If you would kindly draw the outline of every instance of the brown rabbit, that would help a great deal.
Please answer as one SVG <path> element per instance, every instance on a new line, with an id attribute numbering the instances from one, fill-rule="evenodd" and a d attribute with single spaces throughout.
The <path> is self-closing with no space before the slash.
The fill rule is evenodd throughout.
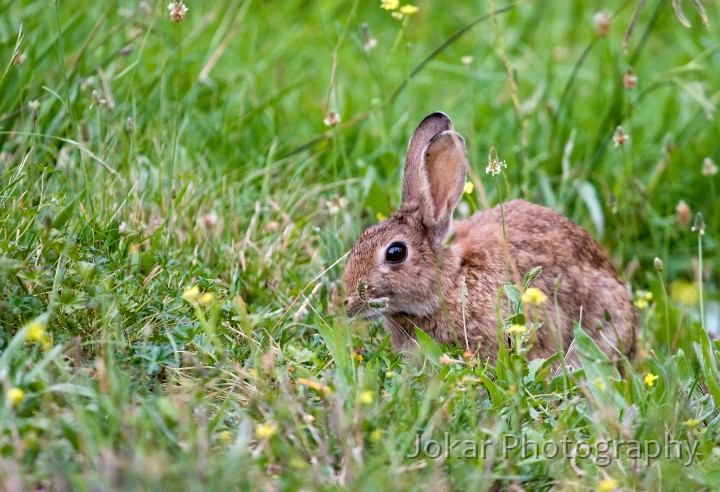
<path id="1" fill-rule="evenodd" d="M 580 320 L 583 328 L 610 358 L 633 357 L 636 318 L 629 290 L 617 275 L 607 255 L 585 230 L 554 210 L 520 200 L 511 201 L 503 206 L 507 243 L 505 247 L 500 207 L 477 213 L 468 219 L 452 223 L 452 214 L 463 193 L 468 165 L 464 140 L 452 127 L 450 119 L 440 112 L 429 115 L 421 122 L 409 143 L 404 171 L 401 208 L 390 219 L 364 230 L 349 254 L 344 274 L 347 314 L 370 319 L 383 316 L 395 348 L 405 348 L 415 341 L 415 327 L 419 327 L 438 342 L 466 345 L 482 356 L 495 360 L 498 349 L 498 301 L 507 277 L 507 264 L 516 279 L 538 265 L 543 269 L 532 285 L 548 296 L 543 306 L 527 306 L 528 318 L 542 320 L 543 326 L 537 330 L 530 357 L 548 357 L 561 350 L 567 353 L 573 342 L 573 323 Z M 507 303 L 506 299 L 500 303 L 501 316 L 507 315 Z"/>

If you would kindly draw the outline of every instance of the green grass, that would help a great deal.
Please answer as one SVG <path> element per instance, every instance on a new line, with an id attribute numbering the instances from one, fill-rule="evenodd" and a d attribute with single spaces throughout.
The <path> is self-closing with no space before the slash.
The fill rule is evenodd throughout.
<path id="1" fill-rule="evenodd" d="M 608 38 L 597 37 L 590 2 L 526 1 L 452 36 L 490 11 L 493 2 L 419 2 L 420 12 L 399 22 L 375 2 L 240 1 L 191 2 L 184 23 L 171 23 L 165 2 L 0 1 L 0 485 L 0 490 L 121 490 L 324 489 L 595 490 L 599 484 L 630 490 L 717 490 L 720 485 L 719 345 L 705 334 L 720 330 L 718 177 L 700 172 L 706 156 L 720 164 L 717 109 L 720 99 L 720 7 L 705 1 L 711 28 L 705 28 L 691 2 L 680 2 L 692 28 L 683 27 L 668 0 L 649 0 L 639 14 L 625 55 L 621 46 L 637 2 L 601 2 L 615 16 Z M 467 211 L 519 197 L 556 208 L 587 228 L 608 250 L 632 289 L 652 292 L 652 300 L 641 311 L 637 359 L 614 366 L 579 332 L 582 368 L 555 375 L 551 360 L 526 363 L 519 346 L 500 353 L 497 368 L 462 357 L 462 348 L 442 348 L 426 340 L 418 356 L 394 354 L 382 327 L 349 321 L 342 311 L 341 259 L 361 230 L 398 206 L 403 152 L 415 124 L 435 109 L 448 113 L 467 140 L 476 190 L 461 208 Z M 535 442 L 631 440 L 646 443 L 669 436 L 698 451 L 691 467 L 679 459 L 636 460 L 625 451 L 605 467 L 589 459 L 524 455 L 521 448 L 465 460 L 458 451 L 447 459 L 411 458 L 417 436 L 443 441 L 446 432 L 453 440 L 496 441 L 522 435 Z M 682 200 L 706 222 L 700 261 L 698 236 L 675 210 Z M 508 164 L 497 187 L 483 171 L 491 145 Z M 182 298 L 193 285 L 214 296 L 205 305 Z M 633 91 L 623 87 L 623 75 L 630 66 L 639 79 Z M 328 129 L 322 122 L 329 110 L 339 112 L 343 123 Z M 631 137 L 616 148 L 611 139 L 618 125 Z M 363 50 L 363 22 L 378 46 Z M 656 256 L 665 262 L 660 274 L 652 265 Z M 25 61 L 14 65 L 16 44 Z M 444 351 L 457 362 L 438 363 Z"/>

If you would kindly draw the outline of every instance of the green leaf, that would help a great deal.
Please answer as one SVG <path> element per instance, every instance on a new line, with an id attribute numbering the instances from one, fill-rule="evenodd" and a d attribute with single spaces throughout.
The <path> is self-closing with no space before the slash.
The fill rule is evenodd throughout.
<path id="1" fill-rule="evenodd" d="M 503 394 L 499 387 L 496 384 L 487 374 L 483 373 L 481 377 L 483 386 L 485 387 L 490 397 L 492 404 L 496 406 L 501 405 L 503 401 Z"/>
<path id="2" fill-rule="evenodd" d="M 704 378 L 706 384 L 716 406 L 720 405 L 720 385 L 718 384 L 719 376 L 717 368 L 717 360 L 710 348 L 710 342 L 707 334 L 700 335 L 701 341 L 701 345 L 694 341 L 693 344 Z"/>
<path id="3" fill-rule="evenodd" d="M 578 193 L 588 209 L 589 212 L 598 237 L 602 237 L 604 233 L 604 215 L 603 210 L 598 198 L 596 188 L 590 182 L 582 182 L 579 187 Z"/>
<path id="4" fill-rule="evenodd" d="M 376 170 L 372 167 L 369 167 L 366 175 L 363 180 L 363 185 L 365 197 L 365 207 L 371 209 L 384 215 L 389 216 L 391 212 L 387 191 L 378 182 L 378 178 Z"/>
<path id="5" fill-rule="evenodd" d="M 53 223 L 53 228 L 60 230 L 63 226 L 64 227 L 71 217 L 74 210 L 80 200 L 84 199 L 86 195 L 87 189 L 85 189 L 65 206 L 57 217 Z"/>
<path id="6" fill-rule="evenodd" d="M 441 366 L 439 361 L 441 356 L 443 355 L 443 351 L 439 345 L 428 335 L 420 328 L 416 327 L 415 329 L 417 341 L 424 356 L 434 364 L 440 366 Z"/>
<path id="7" fill-rule="evenodd" d="M 514 312 L 518 312 L 521 304 L 521 298 L 519 290 L 515 286 L 507 283 L 504 287 L 505 292 L 508 298 L 512 303 Z"/>
<path id="8" fill-rule="evenodd" d="M 621 380 L 620 375 L 616 367 L 599 348 L 591 337 L 584 331 L 577 321 L 574 325 L 575 349 L 588 382 L 593 383 L 586 385 L 596 399 L 606 405 L 613 405 L 619 408 L 627 408 L 627 403 L 618 392 L 613 391 L 613 380 Z"/>

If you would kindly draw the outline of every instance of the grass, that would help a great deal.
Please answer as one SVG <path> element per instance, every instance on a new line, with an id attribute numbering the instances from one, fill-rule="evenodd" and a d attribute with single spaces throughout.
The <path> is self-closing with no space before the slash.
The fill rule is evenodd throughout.
<path id="1" fill-rule="evenodd" d="M 521 2 L 486 18 L 492 2 L 418 2 L 418 13 L 397 21 L 376 2 L 241 1 L 193 2 L 183 23 L 172 23 L 164 2 L 0 1 L 0 387 L 0 490 L 296 489 L 657 490 L 716 490 L 720 485 L 718 345 L 706 335 L 720 331 L 718 176 L 700 172 L 705 157 L 720 163 L 716 110 L 720 100 L 720 7 L 707 1 L 708 29 L 690 2 L 680 3 L 692 28 L 683 27 L 669 0 L 648 1 L 638 14 L 626 55 L 622 44 L 636 5 L 630 1 L 602 2 L 614 15 L 608 37 L 598 36 L 586 2 Z M 349 321 L 342 311 L 341 259 L 361 230 L 398 206 L 404 148 L 416 122 L 435 109 L 448 113 L 467 140 L 476 191 L 465 197 L 461 214 L 519 196 L 555 208 L 587 228 L 604 245 L 635 292 L 641 312 L 637 360 L 612 365 L 582 332 L 576 333 L 583 367 L 555 375 L 551 360 L 526 362 L 520 343 L 500 351 L 496 368 L 463 357 L 462 348 L 440 347 L 421 337 L 421 352 L 410 358 L 392 351 L 382 327 Z M 635 441 L 645 447 L 637 456 L 623 450 L 608 465 L 591 458 L 539 455 L 499 446 L 509 436 L 538 443 L 587 442 L 595 448 L 609 440 Z M 494 441 L 485 456 L 463 457 L 461 444 L 447 458 L 411 457 L 418 434 L 422 440 Z M 695 458 L 648 458 L 648 443 L 669 437 L 698 452 Z M 491 145 L 508 164 L 496 185 L 482 173 Z M 695 211 L 705 214 L 704 237 L 689 230 Z M 620 124 L 630 139 L 614 147 L 612 137 Z M 342 123 L 329 128 L 322 123 L 330 111 L 339 113 Z M 627 90 L 622 77 L 631 66 L 638 84 Z"/>

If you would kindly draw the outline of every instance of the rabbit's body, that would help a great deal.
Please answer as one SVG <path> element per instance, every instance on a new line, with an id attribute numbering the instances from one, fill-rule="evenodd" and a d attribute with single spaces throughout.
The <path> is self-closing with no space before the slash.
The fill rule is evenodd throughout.
<path id="1" fill-rule="evenodd" d="M 629 290 L 617 276 L 606 254 L 585 230 L 554 210 L 520 200 L 514 200 L 503 206 L 509 256 L 521 277 L 534 267 L 542 266 L 541 275 L 531 284 L 551 297 L 545 307 L 549 318 L 542 330 L 561 328 L 557 340 L 566 351 L 573 340 L 573 322 L 582 319 L 582 326 L 608 355 L 613 355 L 614 347 L 630 352 L 634 346 L 634 313 Z M 496 207 L 453 224 L 454 240 L 439 253 L 443 306 L 439 306 L 428 315 L 399 314 L 390 315 L 391 321 L 385 321 L 393 336 L 393 345 L 405 348 L 413 337 L 415 325 L 420 327 L 438 342 L 465 344 L 466 329 L 468 346 L 493 359 L 498 349 L 497 297 L 507 280 L 507 274 L 500 208 Z M 554 339 L 540 332 L 531 354 L 540 357 L 548 357 L 558 351 Z M 541 310 L 530 315 L 542 320 L 546 314 Z M 507 302 L 501 304 L 502 315 L 507 316 Z M 605 309 L 609 314 L 616 329 L 606 320 Z M 463 277 L 465 282 L 464 317 L 463 323 Z M 553 305 L 556 293 L 558 309 Z M 615 329 L 620 339 L 618 344 Z"/>
<path id="2" fill-rule="evenodd" d="M 542 266 L 541 274 L 531 283 L 549 298 L 542 306 L 527 306 L 527 319 L 542 321 L 530 355 L 545 358 L 561 350 L 567 351 L 573 340 L 573 323 L 581 320 L 585 330 L 609 357 L 632 356 L 635 339 L 635 315 L 630 292 L 616 274 L 607 255 L 586 231 L 556 211 L 517 199 L 503 206 L 507 247 L 503 235 L 500 207 L 485 211 L 451 225 L 451 214 L 462 194 L 467 166 L 464 144 L 461 137 L 450 130 L 449 118 L 436 112 L 421 123 L 409 146 L 403 188 L 403 204 L 400 210 L 386 221 L 369 228 L 360 236 L 349 256 L 345 276 L 348 314 L 360 313 L 367 318 L 383 315 L 395 347 L 407 347 L 415 337 L 415 327 L 419 327 L 438 342 L 466 345 L 492 360 L 498 351 L 498 305 L 502 317 L 507 316 L 507 301 L 501 290 L 507 282 L 509 264 L 511 281 L 516 282 L 534 267 Z M 448 245 L 442 243 L 450 231 L 454 232 Z"/>

